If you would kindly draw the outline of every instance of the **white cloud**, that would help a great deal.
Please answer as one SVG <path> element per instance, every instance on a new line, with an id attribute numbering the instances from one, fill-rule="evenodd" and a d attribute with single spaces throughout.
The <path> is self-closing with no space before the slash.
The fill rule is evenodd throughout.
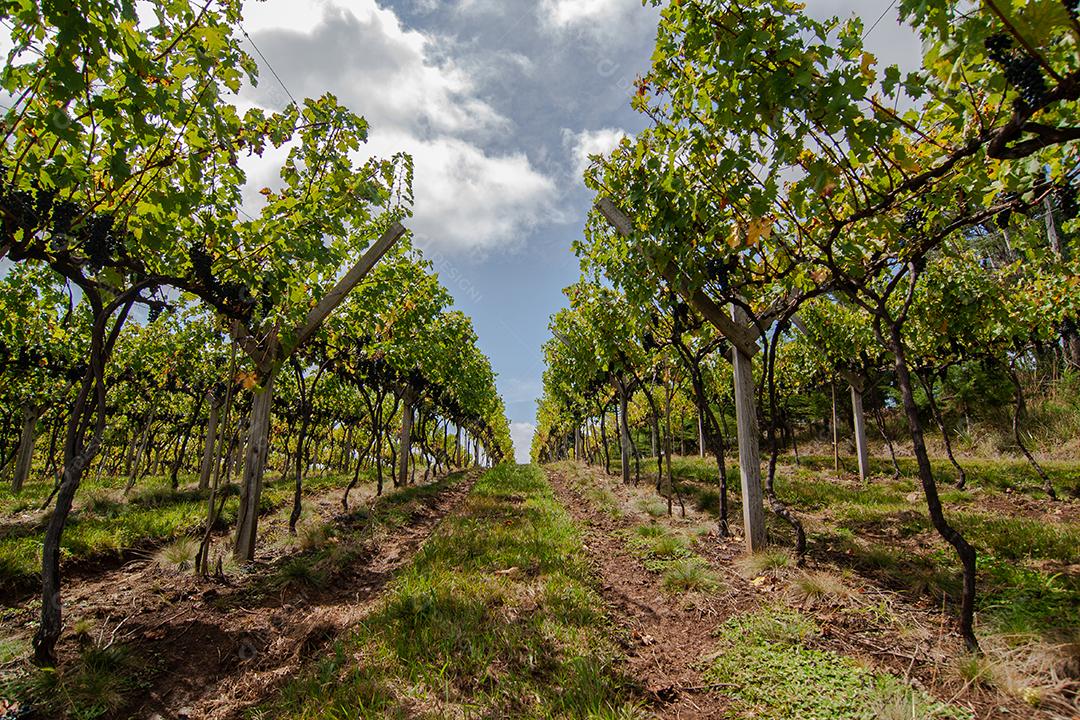
<path id="1" fill-rule="evenodd" d="M 438 51 L 437 42 L 448 42 L 404 27 L 394 11 L 379 7 L 374 0 L 271 0 L 265 3 L 248 3 L 248 12 L 256 11 L 247 29 L 294 97 L 315 97 L 329 91 L 371 123 L 370 141 L 363 154 L 386 156 L 404 150 L 414 156 L 415 217 L 408 223 L 422 245 L 447 250 L 482 250 L 517 246 L 538 223 L 557 215 L 557 184 L 520 152 L 493 152 L 484 148 L 488 141 L 506 136 L 513 129 L 510 121 L 478 95 L 478 69 L 463 67 Z M 264 66 L 258 87 L 244 98 L 271 108 L 283 106 L 288 98 L 271 73 Z M 251 175 L 254 188 L 274 184 L 272 162 L 259 162 Z"/>
<path id="2" fill-rule="evenodd" d="M 619 19 L 629 11 L 642 9 L 640 0 L 542 0 L 540 7 L 544 20 L 558 28 L 589 24 L 606 24 Z"/>
<path id="3" fill-rule="evenodd" d="M 415 215 L 409 223 L 421 246 L 450 250 L 458 249 L 489 250 L 498 246 L 512 248 L 520 245 L 529 231 L 543 221 L 561 216 L 557 206 L 558 191 L 554 180 L 538 171 L 523 153 L 491 154 L 476 145 L 455 137 L 441 136 L 426 140 L 397 133 L 373 134 L 371 146 L 376 153 L 388 154 L 396 149 L 411 152 L 415 161 Z"/>
<path id="4" fill-rule="evenodd" d="M 594 131 L 584 131 L 576 133 L 568 129 L 563 129 L 563 143 L 571 158 L 575 172 L 580 177 L 590 165 L 590 156 L 607 154 L 617 147 L 623 138 L 627 137 L 628 133 L 624 130 L 617 128 L 605 128 Z"/>
<path id="5" fill-rule="evenodd" d="M 865 28 L 864 46 L 884 65 L 898 64 L 904 72 L 916 71 L 921 65 L 922 49 L 920 40 L 911 28 L 899 22 L 898 10 L 893 0 L 806 0 L 806 11 L 811 17 L 822 19 L 834 16 L 846 19 L 856 14 L 861 17 Z"/>
<path id="6" fill-rule="evenodd" d="M 518 463 L 525 464 L 530 462 L 531 449 L 532 441 L 536 431 L 536 426 L 531 423 L 523 422 L 514 422 L 510 424 L 510 432 L 515 448 L 515 456 Z"/>
<path id="7" fill-rule="evenodd" d="M 500 378 L 499 385 L 503 399 L 509 404 L 518 403 L 534 403 L 542 393 L 542 381 L 537 378 Z"/>

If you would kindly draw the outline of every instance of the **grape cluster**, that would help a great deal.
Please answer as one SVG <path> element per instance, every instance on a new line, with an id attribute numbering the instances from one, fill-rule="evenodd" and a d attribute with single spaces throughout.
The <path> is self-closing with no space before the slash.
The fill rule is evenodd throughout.
<path id="1" fill-rule="evenodd" d="M 984 40 L 984 44 L 988 57 L 997 64 L 1005 64 L 1011 55 L 1014 47 L 1012 38 L 1006 34 L 1002 33 L 997 33 L 988 37 Z"/>
<path id="2" fill-rule="evenodd" d="M 999 213 L 995 218 L 995 224 L 1000 230 L 1005 230 L 1008 226 L 1014 211 L 1010 208 Z M 1012 192 L 1000 194 L 997 199 L 998 203 L 1014 204 L 1020 197 Z"/>
<path id="3" fill-rule="evenodd" d="M 900 227 L 901 232 L 907 235 L 919 236 L 923 234 L 926 223 L 926 217 L 925 212 L 922 208 L 914 207 L 906 211 Z"/>
<path id="4" fill-rule="evenodd" d="M 1002 68 L 1006 81 L 1016 89 L 1020 96 L 1016 104 L 1018 110 L 1024 113 L 1028 113 L 1046 104 L 1047 100 L 1047 84 L 1038 59 L 1027 52 L 1014 47 L 1011 37 L 1000 33 L 988 37 L 984 43 L 988 57 Z"/>
<path id="5" fill-rule="evenodd" d="M 255 305 L 247 286 L 233 282 L 222 282 L 212 271 L 213 259 L 202 242 L 196 241 L 189 250 L 189 255 L 195 280 L 205 289 L 230 316 L 240 319 L 249 319 Z"/>
<path id="6" fill-rule="evenodd" d="M 125 245 L 123 235 L 117 230 L 114 218 L 108 214 L 86 212 L 78 203 L 58 197 L 55 190 L 35 187 L 28 190 L 9 189 L 0 193 L 0 214 L 3 218 L 1 228 L 4 235 L 10 239 L 20 232 L 26 240 L 46 232 L 52 252 L 63 253 L 79 248 L 86 257 L 86 265 L 94 273 L 108 266 L 120 266 L 125 258 Z"/>
<path id="7" fill-rule="evenodd" d="M 651 352 L 659 348 L 654 335 L 651 331 L 646 331 L 643 336 L 642 341 L 642 347 L 647 352 Z"/>
<path id="8" fill-rule="evenodd" d="M 109 264 L 110 259 L 119 256 L 122 250 L 123 243 L 119 237 L 114 231 L 114 220 L 111 216 L 97 215 L 88 220 L 85 235 L 83 249 L 87 256 L 90 267 L 94 270 L 100 270 Z"/>
<path id="9" fill-rule="evenodd" d="M 1077 188 L 1072 182 L 1066 182 L 1057 186 L 1055 190 L 1055 200 L 1057 205 L 1064 220 L 1071 220 L 1077 218 L 1080 213 L 1080 205 L 1077 198 Z"/>
<path id="10" fill-rule="evenodd" d="M 729 275 L 732 268 L 732 264 L 724 261 L 721 257 L 712 256 L 706 259 L 705 269 L 709 279 L 717 283 L 724 292 L 728 291 L 730 287 L 730 282 Z"/>

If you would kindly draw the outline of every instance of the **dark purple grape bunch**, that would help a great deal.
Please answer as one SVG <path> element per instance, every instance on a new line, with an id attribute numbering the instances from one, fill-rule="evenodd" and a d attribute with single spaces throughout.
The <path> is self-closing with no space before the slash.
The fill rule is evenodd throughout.
<path id="1" fill-rule="evenodd" d="M 1012 38 L 1002 32 L 987 37 L 984 43 L 988 58 L 1001 67 L 1006 80 L 1019 94 L 1016 104 L 1016 109 L 1025 114 L 1030 113 L 1046 104 L 1048 93 L 1046 81 L 1038 59 L 1026 51 L 1015 47 Z"/>
<path id="2" fill-rule="evenodd" d="M 906 211 L 900 226 L 901 233 L 907 236 L 916 237 L 921 237 L 925 235 L 927 220 L 925 211 L 920 207 L 912 207 Z"/>
<path id="3" fill-rule="evenodd" d="M 1014 212 L 1013 206 L 1018 202 L 1019 196 L 1015 193 L 1010 192 L 1000 194 L 997 199 L 999 204 L 1009 205 L 995 216 L 995 225 L 1001 230 L 1007 229 Z"/>
<path id="4" fill-rule="evenodd" d="M 1080 205 L 1077 198 L 1077 187 L 1074 183 L 1066 181 L 1060 184 L 1055 188 L 1054 199 L 1063 220 L 1067 221 L 1075 219 L 1080 215 Z"/>
<path id="5" fill-rule="evenodd" d="M 231 316 L 245 320 L 251 317 L 254 306 L 254 301 L 247 287 L 239 283 L 220 280 L 213 272 L 213 258 L 202 242 L 196 242 L 188 249 L 194 277 L 220 304 Z"/>

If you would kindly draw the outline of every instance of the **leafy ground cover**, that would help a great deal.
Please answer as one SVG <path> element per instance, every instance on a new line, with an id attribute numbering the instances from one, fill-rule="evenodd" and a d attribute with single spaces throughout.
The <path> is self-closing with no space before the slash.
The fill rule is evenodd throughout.
<path id="1" fill-rule="evenodd" d="M 205 524 L 208 493 L 188 484 L 174 491 L 165 477 L 148 477 L 126 496 L 122 492 L 124 480 L 106 477 L 96 479 L 82 490 L 82 499 L 77 505 L 61 543 L 62 561 L 78 563 L 118 556 L 133 549 L 148 551 L 153 547 L 197 533 Z M 0 522 L 0 591 L 8 593 L 32 586 L 40 573 L 42 543 L 47 515 L 37 509 L 51 491 L 51 486 L 36 482 L 15 498 L 7 488 L 1 491 L 0 503 L 29 508 Z M 266 514 L 292 502 L 292 479 L 277 479 L 269 483 L 261 499 L 261 511 Z M 305 482 L 304 495 L 309 497 L 348 485 L 349 478 L 327 474 L 309 477 Z M 238 502 L 236 486 L 229 486 L 224 491 L 228 496 L 219 519 L 222 528 L 234 525 Z"/>
<path id="2" fill-rule="evenodd" d="M 192 718 L 235 718 L 266 697 L 373 608 L 391 577 L 406 564 L 439 522 L 467 493 L 472 475 L 458 472 L 432 483 L 392 490 L 377 500 L 368 491 L 355 493 L 355 510 L 342 516 L 339 492 L 310 498 L 296 538 L 287 535 L 288 511 L 272 513 L 264 524 L 265 560 L 250 566 L 226 565 L 224 577 L 198 577 L 191 572 L 192 543 L 184 539 L 163 546 L 154 556 L 105 571 L 98 576 L 76 578 L 69 590 L 68 634 L 60 646 L 61 664 L 54 670 L 37 670 L 25 661 L 36 616 L 34 599 L 3 612 L 0 679 L 0 718 L 7 709 L 40 717 L 85 719 L 172 716 L 182 707 Z"/>
<path id="3" fill-rule="evenodd" d="M 285 689 L 278 700 L 261 708 L 253 717 L 300 718 L 570 717 L 605 718 L 643 717 L 634 681 L 622 672 L 619 649 L 612 638 L 602 602 L 594 589 L 579 531 L 555 498 L 539 468 L 502 466 L 482 477 L 460 511 L 449 517 L 412 563 L 393 583 L 381 605 L 361 623 L 353 635 L 336 643 L 331 653 Z"/>
<path id="4" fill-rule="evenodd" d="M 622 518 L 618 537 L 661 587 L 678 563 L 695 563 L 719 582 L 707 584 L 688 598 L 715 631 L 716 653 L 703 670 L 706 683 L 729 696 L 731 717 L 1020 717 L 1071 718 L 1076 704 L 1080 589 L 1076 569 L 1080 513 L 1074 500 L 1050 501 L 1033 492 L 1012 491 L 1019 477 L 983 484 L 976 479 L 966 490 L 947 489 L 943 494 L 949 515 L 980 550 L 978 630 L 986 655 L 967 656 L 952 627 L 952 604 L 959 594 L 959 574 L 952 554 L 930 529 L 921 494 L 911 477 L 878 476 L 865 485 L 848 475 L 836 479 L 832 466 L 781 464 L 777 479 L 778 492 L 805 523 L 811 540 L 807 567 L 795 567 L 788 528 L 771 516 L 767 521 L 774 548 L 749 558 L 742 555 L 737 477 L 729 478 L 733 539 L 716 537 L 716 468 L 710 460 L 678 457 L 673 463 L 676 480 L 688 508 L 684 519 L 677 504 L 671 517 L 656 499 L 649 475 L 636 487 L 624 487 L 617 476 L 563 462 L 553 466 L 597 512 Z M 802 628 L 801 634 L 785 634 L 784 627 Z M 799 688 L 822 688 L 818 695 Z"/>

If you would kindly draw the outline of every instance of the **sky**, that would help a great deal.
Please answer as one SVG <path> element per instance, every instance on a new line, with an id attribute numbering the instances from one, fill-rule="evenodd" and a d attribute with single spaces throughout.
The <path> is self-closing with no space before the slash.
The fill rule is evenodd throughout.
<path id="1" fill-rule="evenodd" d="M 460 308 L 473 317 L 481 348 L 491 358 L 506 405 L 519 461 L 527 461 L 543 368 L 542 345 L 550 336 L 547 319 L 566 303 L 560 290 L 576 281 L 580 267 L 569 246 L 580 236 L 592 198 L 581 179 L 589 154 L 609 151 L 623 135 L 639 131 L 645 123 L 629 106 L 635 78 L 647 72 L 659 13 L 636 0 L 246 0 L 244 25 L 261 66 L 259 87 L 243 92 L 242 102 L 278 110 L 290 100 L 332 93 L 371 124 L 368 152 L 379 156 L 408 151 L 415 161 L 415 209 L 407 225 Z M 861 14 L 868 27 L 876 25 L 865 42 L 881 61 L 910 67 L 919 60 L 918 40 L 896 22 L 895 0 L 807 0 L 807 11 L 816 16 Z M 249 169 L 252 192 L 271 183 L 281 158 L 265 157 Z"/>

